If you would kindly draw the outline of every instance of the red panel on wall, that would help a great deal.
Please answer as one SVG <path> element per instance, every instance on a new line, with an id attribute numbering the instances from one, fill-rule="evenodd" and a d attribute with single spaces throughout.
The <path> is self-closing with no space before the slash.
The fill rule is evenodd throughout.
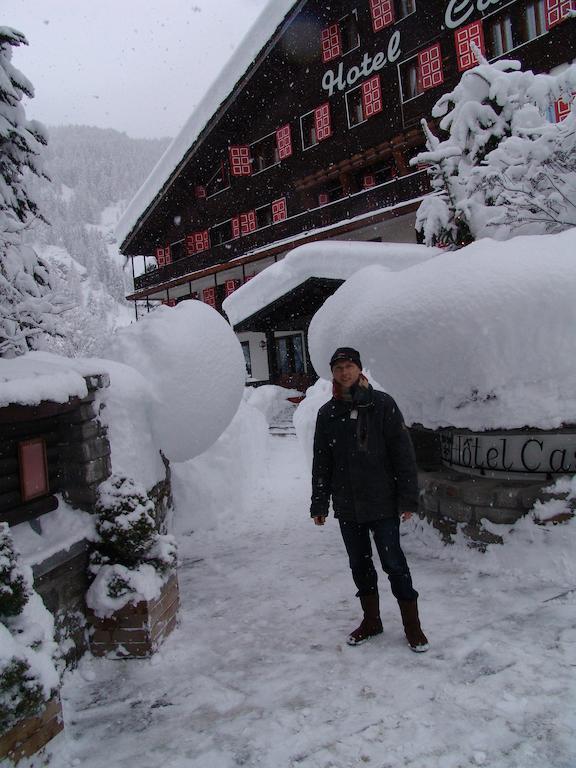
<path id="1" fill-rule="evenodd" d="M 321 205 L 325 205 L 329 203 L 329 195 L 326 193 L 320 193 L 318 196 L 318 204 Z"/>
<path id="2" fill-rule="evenodd" d="M 326 102 L 314 110 L 314 117 L 316 136 L 318 142 L 328 138 L 332 135 L 332 131 L 330 111 L 330 104 Z"/>
<path id="3" fill-rule="evenodd" d="M 201 185 L 199 185 L 195 187 L 195 195 L 197 199 L 205 199 L 207 195 L 206 192 L 206 187 Z"/>
<path id="4" fill-rule="evenodd" d="M 232 176 L 249 176 L 252 172 L 250 153 L 250 149 L 248 145 L 239 145 L 235 146 L 230 146 L 229 151 L 231 172 Z"/>
<path id="5" fill-rule="evenodd" d="M 286 197 L 279 199 L 272 202 L 272 217 L 273 223 L 284 221 L 287 217 L 287 208 Z"/>
<path id="6" fill-rule="evenodd" d="M 185 241 L 186 256 L 194 255 L 196 253 L 195 236 L 195 232 L 186 236 Z"/>
<path id="7" fill-rule="evenodd" d="M 28 440 L 18 443 L 20 483 L 22 501 L 27 501 L 49 493 L 49 483 L 45 442 L 41 437 Z"/>
<path id="8" fill-rule="evenodd" d="M 291 129 L 290 124 L 287 124 L 277 129 L 276 134 L 277 147 L 279 159 L 281 160 L 291 156 L 293 152 L 291 134 Z"/>
<path id="9" fill-rule="evenodd" d="M 376 182 L 375 177 L 373 174 L 365 174 L 363 178 L 363 188 L 366 189 L 372 188 L 376 186 Z"/>
<path id="10" fill-rule="evenodd" d="M 545 0 L 546 26 L 549 29 L 560 23 L 566 19 L 570 10 L 576 10 L 576 4 L 575 0 Z"/>
<path id="11" fill-rule="evenodd" d="M 210 247 L 210 239 L 208 230 L 204 230 L 194 233 L 195 252 L 199 253 L 209 249 Z"/>
<path id="12" fill-rule="evenodd" d="M 225 296 L 227 297 L 233 293 L 240 285 L 240 280 L 225 280 Z"/>
<path id="13" fill-rule="evenodd" d="M 393 23 L 395 19 L 394 6 L 393 0 L 370 0 L 370 7 L 372 19 L 372 23 L 374 32 L 377 32 Z"/>
<path id="14" fill-rule="evenodd" d="M 322 59 L 324 63 L 326 63 L 340 56 L 342 52 L 341 37 L 339 25 L 340 24 L 336 23 L 322 30 L 321 35 Z"/>
<path id="15" fill-rule="evenodd" d="M 240 216 L 236 216 L 232 218 L 231 223 L 232 237 L 235 239 L 240 237 L 241 235 L 240 220 Z"/>
<path id="16" fill-rule="evenodd" d="M 363 83 L 361 88 L 363 113 L 366 119 L 382 111 L 383 107 L 383 103 L 380 79 L 380 75 L 376 75 Z"/>
<path id="17" fill-rule="evenodd" d="M 421 90 L 427 90 L 443 83 L 444 79 L 442 64 L 442 58 L 440 44 L 436 44 L 418 53 L 418 73 Z"/>
<path id="18" fill-rule="evenodd" d="M 476 45 L 483 54 L 485 53 L 485 46 L 483 29 L 481 21 L 477 21 L 463 27 L 455 32 L 455 41 L 458 66 L 459 71 L 463 71 L 468 69 L 477 65 L 477 61 L 471 47 L 472 42 Z"/>

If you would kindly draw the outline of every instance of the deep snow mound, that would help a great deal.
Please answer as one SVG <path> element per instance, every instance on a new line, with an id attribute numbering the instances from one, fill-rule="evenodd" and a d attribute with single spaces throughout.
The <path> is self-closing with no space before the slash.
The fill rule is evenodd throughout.
<path id="1" fill-rule="evenodd" d="M 309 341 L 312 363 L 321 377 L 330 378 L 329 358 L 337 346 L 353 346 L 360 350 L 364 366 L 397 400 L 408 423 L 421 423 L 428 427 L 455 426 L 477 430 L 524 427 L 553 428 L 576 419 L 576 228 L 555 235 L 525 236 L 502 242 L 484 239 L 458 251 L 444 254 L 395 274 L 374 265 L 355 273 L 323 306 L 310 324 Z"/>

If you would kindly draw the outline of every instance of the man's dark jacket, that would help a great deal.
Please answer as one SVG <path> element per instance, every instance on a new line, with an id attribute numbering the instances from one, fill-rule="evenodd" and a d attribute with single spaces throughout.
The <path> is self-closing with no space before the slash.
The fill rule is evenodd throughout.
<path id="1" fill-rule="evenodd" d="M 418 504 L 417 470 L 413 447 L 400 410 L 392 397 L 367 385 L 352 387 L 352 402 L 334 398 L 320 408 L 316 423 L 312 477 L 312 493 L 311 516 L 327 516 L 331 495 L 335 518 L 362 523 L 396 516 L 403 511 L 416 511 Z"/>

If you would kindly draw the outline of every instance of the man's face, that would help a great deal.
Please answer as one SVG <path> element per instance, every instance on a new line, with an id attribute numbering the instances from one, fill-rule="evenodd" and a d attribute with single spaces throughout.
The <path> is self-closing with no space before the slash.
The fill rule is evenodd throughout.
<path id="1" fill-rule="evenodd" d="M 350 361 L 339 361 L 332 367 L 332 374 L 335 381 L 343 387 L 347 389 L 357 383 L 361 373 L 361 369 L 355 364 Z"/>

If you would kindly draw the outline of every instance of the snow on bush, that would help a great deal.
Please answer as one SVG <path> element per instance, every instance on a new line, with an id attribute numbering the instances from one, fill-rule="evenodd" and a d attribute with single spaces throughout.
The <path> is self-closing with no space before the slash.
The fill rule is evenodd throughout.
<path id="1" fill-rule="evenodd" d="M 202 528 L 212 529 L 221 525 L 230 525 L 231 520 L 244 518 L 252 510 L 255 487 L 259 484 L 265 461 L 266 445 L 269 438 L 268 426 L 262 412 L 248 403 L 242 402 L 229 427 L 207 451 L 188 462 L 172 464 L 172 481 L 175 510 L 174 530 L 179 534 L 189 534 L 191 529 Z"/>
<path id="2" fill-rule="evenodd" d="M 576 327 L 576 228 L 559 234 L 515 238 L 506 242 L 483 240 L 396 274 L 372 266 L 355 274 L 329 298 L 314 317 L 308 333 L 312 363 L 320 376 L 330 379 L 329 359 L 335 348 L 348 345 L 360 350 L 363 363 L 381 385 L 396 398 L 409 424 L 421 423 L 428 427 L 455 426 L 476 430 L 525 427 L 553 428 L 576 421 L 576 359 L 572 329 Z"/>
<path id="3" fill-rule="evenodd" d="M 237 410 L 243 393 L 245 376 L 245 363 L 240 344 L 231 328 L 221 315 L 204 303 L 197 301 L 186 301 L 173 308 L 160 308 L 137 323 L 117 330 L 109 351 L 111 357 L 138 370 L 149 382 L 156 396 L 156 401 L 151 415 L 154 434 L 158 445 L 170 460 L 181 462 L 197 456 L 208 448 L 228 426 Z"/>
<path id="4" fill-rule="evenodd" d="M 99 616 L 106 616 L 130 602 L 137 602 L 158 597 L 168 572 L 176 566 L 176 545 L 173 536 L 158 534 L 154 519 L 154 505 L 144 487 L 125 477 L 113 475 L 100 485 L 96 511 L 98 515 L 96 526 L 97 539 L 96 550 L 91 554 L 89 570 L 95 578 L 87 592 L 87 605 Z"/>
<path id="5" fill-rule="evenodd" d="M 569 104 L 576 89 L 576 63 L 556 75 L 536 74 L 520 71 L 521 63 L 514 60 L 500 60 L 489 64 L 478 51 L 479 66 L 465 72 L 454 90 L 443 95 L 433 108 L 432 115 L 440 119 L 439 128 L 449 135 L 444 141 L 436 137 L 423 121 L 428 151 L 419 154 L 410 162 L 428 164 L 433 189 L 440 194 L 425 199 L 418 210 L 416 227 L 427 245 L 461 246 L 487 235 L 502 240 L 518 234 L 556 233 L 576 224 L 576 167 L 574 157 L 576 138 L 576 118 L 573 111 L 563 122 L 552 124 L 545 117 L 557 99 L 564 98 Z"/>
<path id="6" fill-rule="evenodd" d="M 54 663 L 57 646 L 54 641 L 54 620 L 33 589 L 32 569 L 21 565 L 13 544 L 8 525 L 0 522 L 0 735 L 21 719 L 37 714 L 45 702 L 49 700 L 59 685 L 59 676 Z"/>

